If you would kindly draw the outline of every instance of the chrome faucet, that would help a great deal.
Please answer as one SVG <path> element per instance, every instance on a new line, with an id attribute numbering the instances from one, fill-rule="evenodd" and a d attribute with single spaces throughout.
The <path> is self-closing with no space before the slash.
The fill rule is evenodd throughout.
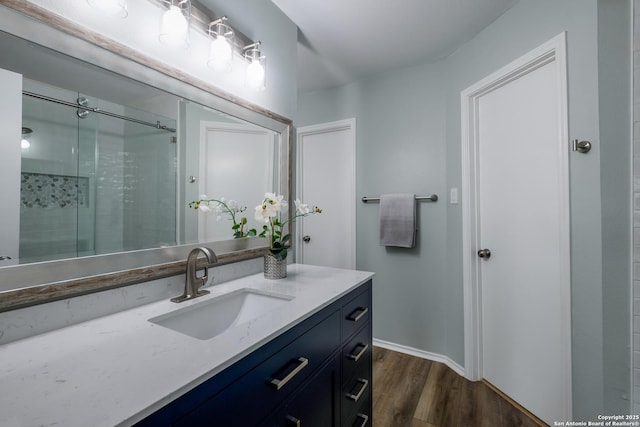
<path id="1" fill-rule="evenodd" d="M 210 265 L 217 262 L 217 257 L 211 248 L 204 247 L 197 247 L 190 252 L 187 258 L 187 265 L 184 291 L 182 295 L 177 297 L 171 298 L 171 301 L 178 303 L 205 295 L 210 293 L 208 290 L 198 289 L 207 283 L 208 277 L 208 267 Z M 196 273 L 198 257 L 199 253 L 203 253 L 207 257 L 208 266 L 207 266 L 203 268 L 204 274 L 199 278 Z"/>

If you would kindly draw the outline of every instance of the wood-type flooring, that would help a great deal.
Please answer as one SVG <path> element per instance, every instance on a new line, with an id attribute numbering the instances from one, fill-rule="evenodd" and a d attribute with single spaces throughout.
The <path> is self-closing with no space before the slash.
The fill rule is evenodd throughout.
<path id="1" fill-rule="evenodd" d="M 373 427 L 538 427 L 545 424 L 535 421 L 482 382 L 471 382 L 462 377 L 442 363 L 435 362 L 374 346 L 373 357 Z"/>

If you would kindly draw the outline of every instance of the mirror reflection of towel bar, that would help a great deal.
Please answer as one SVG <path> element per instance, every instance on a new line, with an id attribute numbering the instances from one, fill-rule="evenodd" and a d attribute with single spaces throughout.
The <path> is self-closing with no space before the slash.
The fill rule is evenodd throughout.
<path id="1" fill-rule="evenodd" d="M 423 196 L 416 196 L 415 199 L 419 201 L 430 201 L 435 202 L 438 200 L 438 196 L 435 194 L 431 194 L 433 195 Z M 361 198 L 361 199 L 363 203 L 374 202 L 379 202 L 381 198 L 377 197 L 367 197 L 365 196 Z"/>

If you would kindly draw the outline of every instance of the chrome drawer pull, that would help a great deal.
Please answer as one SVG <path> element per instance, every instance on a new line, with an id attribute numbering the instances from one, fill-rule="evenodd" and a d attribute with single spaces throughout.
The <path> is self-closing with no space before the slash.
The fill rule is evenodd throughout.
<path id="1" fill-rule="evenodd" d="M 357 382 L 362 383 L 362 386 L 356 395 L 349 393 L 346 394 L 346 397 L 356 402 L 361 398 L 368 385 L 369 381 L 365 379 L 360 378 Z"/>
<path id="2" fill-rule="evenodd" d="M 299 362 L 298 366 L 282 379 L 273 378 L 270 382 L 275 386 L 277 390 L 279 390 L 300 372 L 303 368 L 307 366 L 309 362 L 305 357 L 300 357 L 296 360 Z"/>
<path id="3" fill-rule="evenodd" d="M 357 362 L 365 353 L 369 347 L 368 344 L 366 344 L 358 343 L 354 349 L 354 351 L 357 347 L 362 346 L 362 348 L 357 354 L 349 353 L 348 358 Z"/>
<path id="4" fill-rule="evenodd" d="M 286 415 L 287 426 L 296 427 L 301 427 L 301 421 L 295 417 L 288 415 L 287 417 Z"/>
<path id="5" fill-rule="evenodd" d="M 363 420 L 362 424 L 359 426 L 362 427 L 366 426 L 369 418 L 367 415 L 360 413 L 358 413 L 356 417 L 357 418 L 359 418 Z"/>
<path id="6" fill-rule="evenodd" d="M 363 307 L 359 307 L 350 314 L 347 318 L 348 320 L 356 322 L 360 320 L 367 312 L 368 314 L 368 308 Z"/>

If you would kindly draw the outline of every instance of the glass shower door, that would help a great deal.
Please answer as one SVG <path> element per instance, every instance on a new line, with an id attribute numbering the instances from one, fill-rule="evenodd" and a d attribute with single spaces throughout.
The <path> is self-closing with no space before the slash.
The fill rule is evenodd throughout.
<path id="1" fill-rule="evenodd" d="M 80 136 L 78 128 L 78 118 L 74 110 L 62 105 L 41 99 L 23 95 L 23 130 L 21 174 L 20 227 L 20 263 L 77 256 L 80 242 L 85 239 L 79 235 L 78 218 L 79 208 L 86 208 L 88 203 L 88 178 L 79 175 L 79 166 Z M 25 80 L 24 89 L 49 96 L 74 102 L 77 95 L 72 92 L 50 87 Z"/>
<path id="2" fill-rule="evenodd" d="M 32 95 L 23 95 L 23 127 L 28 129 L 22 151 L 20 233 L 20 262 L 32 262 L 156 247 L 176 244 L 176 167 L 175 120 L 74 92 L 28 81 L 24 89 Z M 86 107 L 77 105 L 78 100 L 86 100 Z"/>

